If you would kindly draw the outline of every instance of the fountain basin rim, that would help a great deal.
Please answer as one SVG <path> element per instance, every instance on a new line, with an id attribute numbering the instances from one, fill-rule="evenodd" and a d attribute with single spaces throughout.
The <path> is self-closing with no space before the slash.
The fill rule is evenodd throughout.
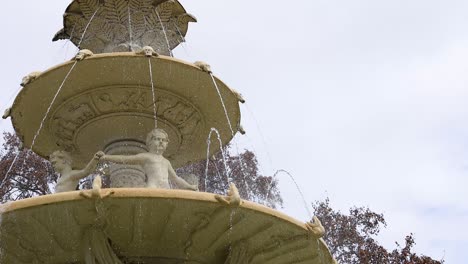
<path id="1" fill-rule="evenodd" d="M 119 57 L 146 57 L 146 56 L 142 54 L 138 54 L 134 52 L 113 52 L 111 53 L 96 53 L 89 57 L 84 58 L 83 61 L 88 60 L 108 58 Z M 147 57 L 151 59 L 159 59 L 171 61 L 189 66 L 202 71 L 199 67 L 192 63 L 184 60 L 169 56 L 163 55 L 159 55 L 157 56 Z M 74 64 L 76 61 L 72 58 L 71 60 L 60 63 L 45 70 L 41 72 L 40 77 L 48 72 L 65 66 Z M 222 82 L 222 81 L 213 74 L 216 80 Z M 76 62 L 80 63 L 80 61 Z"/>
<path id="2" fill-rule="evenodd" d="M 40 126 L 39 122 L 44 116 L 38 114 L 31 123 L 31 117 L 38 113 L 45 113 L 47 104 L 51 102 L 55 91 L 59 87 L 60 81 L 57 77 L 62 77 L 76 63 L 77 69 L 72 71 L 57 99 L 54 103 L 49 105 L 50 113 L 44 123 L 44 128 L 32 150 L 46 159 L 55 149 L 75 150 L 68 145 L 76 144 L 76 134 L 67 139 L 72 141 L 65 147 L 57 142 L 53 133 L 58 131 L 52 125 L 52 120 L 59 109 L 67 109 L 67 104 L 73 104 L 72 100 L 90 95 L 89 99 L 101 89 L 134 89 L 134 91 L 145 92 L 150 91 L 151 87 L 146 80 L 140 83 L 140 79 L 122 77 L 100 78 L 99 72 L 89 75 L 84 75 L 88 66 L 96 67 L 105 66 L 102 71 L 107 72 L 112 70 L 113 61 L 120 65 L 128 60 L 128 65 L 146 67 L 150 60 L 154 66 L 153 76 L 158 74 L 166 78 L 162 85 L 157 83 L 155 90 L 160 90 L 163 94 L 177 99 L 189 108 L 200 114 L 200 129 L 188 132 L 193 138 L 193 143 L 189 143 L 185 148 L 191 150 L 200 143 L 205 143 L 210 128 L 215 127 L 223 133 L 223 145 L 227 144 L 233 137 L 227 124 L 224 120 L 224 113 L 218 101 L 210 104 L 215 106 L 217 110 L 212 112 L 206 103 L 207 94 L 217 96 L 209 73 L 205 72 L 194 64 L 168 56 L 147 57 L 133 52 L 95 54 L 80 61 L 67 61 L 52 67 L 39 74 L 18 93 L 12 105 L 11 120 L 14 129 L 26 148 L 31 148 L 32 139 Z M 218 78 L 214 77 L 224 97 L 225 103 L 229 105 L 232 128 L 236 133 L 240 126 L 240 110 L 236 92 Z M 173 150 L 178 152 L 176 157 L 171 161 L 176 168 L 206 158 L 205 149 L 199 148 L 192 152 L 190 156 L 182 157 L 177 145 Z M 91 152 L 98 150 L 86 149 L 83 153 L 79 149 L 73 154 L 75 162 L 73 166 L 84 167 Z M 107 113 L 96 109 L 94 101 L 90 100 L 92 111 L 96 112 L 96 116 L 101 116 Z M 86 76 L 90 76 L 98 81 L 92 83 L 88 81 L 76 83 L 76 80 L 84 80 Z M 41 97 L 41 106 L 36 102 L 39 97 L 37 93 L 43 94 L 48 97 Z M 192 80 L 197 82 L 193 89 L 187 90 Z M 133 72 L 146 76 L 146 72 L 135 70 L 133 66 Z M 147 109 L 131 109 L 130 112 L 143 112 Z M 192 91 L 200 90 L 204 93 L 199 96 Z M 108 113 L 116 113 L 120 111 L 116 107 Z M 191 91 L 191 95 L 183 96 L 186 90 Z M 191 75 L 184 80 L 179 76 L 187 76 L 186 72 Z M 180 81 L 176 84 L 170 81 L 175 78 Z M 77 129 L 73 128 L 73 133 L 79 133 Z M 32 114 L 31 109 L 39 109 Z M 162 118 L 162 113 L 158 113 L 158 118 Z M 81 123 L 75 127 L 81 127 Z M 209 120 L 208 124 L 204 120 Z M 120 134 L 118 138 L 123 138 Z M 76 158 L 77 153 L 80 157 Z M 77 86 L 76 90 L 73 86 Z"/>
<path id="3" fill-rule="evenodd" d="M 317 263 L 316 256 L 321 263 L 335 263 L 328 247 L 323 239 L 310 236 L 305 224 L 295 219 L 275 210 L 253 202 L 245 201 L 238 207 L 227 206 L 219 203 L 215 198 L 215 194 L 211 193 L 188 191 L 186 190 L 138 188 L 110 188 L 108 189 L 101 189 L 102 193 L 115 192 L 110 196 L 101 200 L 108 204 L 116 204 L 121 202 L 124 205 L 134 204 L 140 198 L 146 202 L 146 206 L 153 204 L 167 205 L 176 202 L 180 205 L 186 203 L 188 205 L 195 202 L 204 208 L 211 208 L 218 212 L 224 211 L 224 215 L 228 214 L 234 210 L 244 211 L 245 214 L 252 215 L 263 216 L 272 220 L 278 225 L 285 227 L 289 231 L 277 238 L 283 241 L 317 241 L 312 243 L 307 242 L 307 247 L 315 245 L 316 250 L 323 250 L 323 254 L 317 254 L 307 257 L 307 262 L 300 263 Z M 86 198 L 79 194 L 81 191 L 72 191 L 35 197 L 7 203 L 0 205 L 0 216 L 8 220 L 10 224 L 16 222 L 10 222 L 17 217 L 23 215 L 25 218 L 25 213 L 29 215 L 39 211 L 52 212 L 54 207 L 56 212 L 71 206 L 75 206 L 80 205 L 80 208 L 85 208 L 97 201 L 95 198 Z M 124 246 L 122 256 L 132 257 L 142 253 L 135 253 L 135 249 L 130 246 Z M 58 252 L 54 257 L 58 259 L 71 257 L 62 256 L 67 252 Z M 170 257 L 165 255 L 159 255 L 153 252 L 154 256 L 146 253 L 140 256 L 157 257 Z M 305 243 L 296 250 L 304 255 Z M 113 234 L 116 232 L 120 234 L 122 228 L 114 228 Z M 216 258 L 216 256 L 197 256 L 205 258 Z M 20 227 L 26 223 L 22 222 L 18 224 L 17 228 L 22 228 Z M 197 233 L 190 233 L 192 238 Z M 0 226 L 2 228 L 6 228 L 7 224 Z M 79 228 L 83 229 L 87 225 L 83 225 Z M 272 249 L 270 244 L 266 249 Z M 94 190 L 85 190 L 89 193 Z M 248 237 L 248 239 L 256 239 L 253 237 Z M 257 256 L 259 252 L 254 251 Z M 62 212 L 56 215 L 63 215 Z M 34 223 L 40 223 L 40 220 Z M 7 245 L 13 245 L 11 242 Z M 167 214 L 167 210 L 163 212 Z M 261 232 L 255 234 L 261 234 Z"/>
<path id="4" fill-rule="evenodd" d="M 107 188 L 102 191 L 105 192 L 114 192 L 109 197 L 104 199 L 146 198 L 163 199 L 193 200 L 216 204 L 223 207 L 215 198 L 215 193 L 199 192 L 184 190 L 168 189 L 146 188 Z M 21 200 L 8 202 L 0 205 L 0 215 L 19 210 L 34 207 L 70 201 L 83 200 L 88 200 L 79 194 L 83 191 L 72 191 L 70 192 L 57 193 L 29 198 Z M 283 221 L 291 223 L 305 230 L 307 230 L 305 223 L 278 211 L 260 204 L 253 202 L 242 200 L 242 204 L 238 207 L 246 209 L 260 212 L 274 217 Z M 224 206 L 229 208 L 231 206 Z"/>

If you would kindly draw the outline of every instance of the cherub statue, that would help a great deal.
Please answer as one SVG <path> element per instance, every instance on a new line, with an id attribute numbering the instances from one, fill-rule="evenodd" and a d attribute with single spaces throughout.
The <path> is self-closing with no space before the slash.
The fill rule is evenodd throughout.
<path id="1" fill-rule="evenodd" d="M 50 156 L 50 161 L 56 172 L 60 173 L 55 189 L 56 194 L 60 192 L 74 191 L 78 185 L 79 180 L 87 176 L 93 172 L 97 165 L 100 158 L 105 154 L 102 152 L 97 152 L 92 159 L 87 165 L 84 169 L 78 170 L 72 170 L 72 159 L 69 153 L 65 151 L 54 151 Z"/>
<path id="2" fill-rule="evenodd" d="M 137 165 L 141 165 L 147 177 L 147 188 L 161 188 L 170 189 L 169 180 L 178 186 L 179 188 L 193 190 L 198 190 L 198 186 L 189 184 L 183 179 L 177 176 L 171 164 L 163 155 L 163 154 L 166 149 L 169 142 L 168 135 L 163 129 L 156 128 L 149 132 L 146 138 L 146 142 L 149 152 L 140 153 L 135 155 L 105 155 L 101 157 L 101 160 L 122 164 Z"/>

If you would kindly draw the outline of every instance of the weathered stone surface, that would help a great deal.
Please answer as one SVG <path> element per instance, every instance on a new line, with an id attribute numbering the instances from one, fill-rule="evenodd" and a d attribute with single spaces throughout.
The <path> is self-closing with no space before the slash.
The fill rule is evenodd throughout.
<path id="1" fill-rule="evenodd" d="M 218 202 L 213 194 L 178 190 L 148 189 L 101 189 L 97 186 L 93 190 L 69 192 L 43 196 L 0 205 L 1 218 L 0 227 L 0 264 L 43 263 L 84 263 L 85 257 L 101 259 L 101 263 L 118 263 L 116 257 L 124 263 L 156 263 L 257 264 L 284 264 L 293 263 L 316 264 L 330 264 L 334 263 L 330 253 L 322 240 L 311 235 L 305 224 L 269 208 L 251 202 L 245 201 L 237 207 L 225 206 Z"/>
<path id="2" fill-rule="evenodd" d="M 158 54 L 169 55 L 171 50 L 185 40 L 189 22 L 196 22 L 196 18 L 186 12 L 180 3 L 174 0 L 74 0 L 65 11 L 63 23 L 64 27 L 54 36 L 53 40 L 69 39 L 81 49 L 88 49 L 96 53 L 131 51 L 136 51 L 145 46 L 152 46 Z"/>
<path id="3" fill-rule="evenodd" d="M 210 75 L 192 64 L 164 56 L 150 57 L 128 53 L 97 54 L 77 62 L 67 62 L 44 72 L 22 89 L 12 106 L 11 117 L 14 128 L 22 138 L 26 147 L 30 147 L 34 136 L 40 125 L 54 96 L 71 67 L 76 63 L 45 119 L 44 125 L 32 150 L 45 157 L 57 149 L 66 150 L 72 154 L 75 167 L 84 167 L 86 162 L 99 150 L 118 140 L 135 140 L 143 143 L 146 135 L 155 125 L 154 116 L 154 109 L 149 66 L 150 62 L 152 67 L 152 77 L 155 89 L 157 125 L 168 133 L 171 142 L 166 152 L 166 156 L 176 168 L 189 162 L 206 158 L 206 140 L 211 128 L 219 129 L 224 145 L 233 138 L 220 100 Z M 229 118 L 235 132 L 239 130 L 240 124 L 239 100 L 235 93 L 222 82 L 215 78 L 226 106 Z M 218 149 L 217 144 L 212 144 L 212 153 Z"/>

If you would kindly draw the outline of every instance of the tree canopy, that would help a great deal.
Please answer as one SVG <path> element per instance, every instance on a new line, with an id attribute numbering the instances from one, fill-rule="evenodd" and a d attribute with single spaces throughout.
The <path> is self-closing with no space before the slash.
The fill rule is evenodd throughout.
<path id="1" fill-rule="evenodd" d="M 396 249 L 389 251 L 379 244 L 376 239 L 381 229 L 386 227 L 387 225 L 383 215 L 372 211 L 366 207 L 352 207 L 349 211 L 349 215 L 344 214 L 331 208 L 329 198 L 324 201 L 316 201 L 313 205 L 314 213 L 320 220 L 326 231 L 324 239 L 338 263 L 355 264 L 373 264 L 377 263 L 400 264 L 439 264 L 444 263 L 443 259 L 439 261 L 423 255 L 418 255 L 412 251 L 415 244 L 414 234 L 410 234 L 405 237 L 405 244 L 401 245 L 396 242 Z"/>

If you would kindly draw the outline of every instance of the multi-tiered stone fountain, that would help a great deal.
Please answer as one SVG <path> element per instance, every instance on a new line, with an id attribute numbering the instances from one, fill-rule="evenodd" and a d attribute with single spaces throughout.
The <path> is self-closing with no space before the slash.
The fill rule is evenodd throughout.
<path id="1" fill-rule="evenodd" d="M 99 149 L 109 154 L 130 155 L 148 151 L 144 143 L 146 134 L 155 127 L 164 129 L 169 135 L 170 143 L 165 155 L 174 168 L 207 158 L 206 139 L 214 127 L 218 131 L 223 144 L 228 143 L 241 130 L 239 103 L 243 101 L 240 95 L 211 74 L 209 66 L 203 62 L 190 63 L 172 58 L 172 49 L 183 41 L 190 22 L 196 21 L 176 0 L 74 0 L 68 7 L 64 16 L 64 28 L 57 33 L 53 40 L 70 39 L 81 51 L 71 60 L 42 72 L 31 73 L 22 80 L 23 88 L 4 117 L 10 116 L 14 127 L 26 147 L 44 157 L 57 150 L 68 151 L 72 157 L 74 167 L 81 168 Z M 72 191 L 11 202 L 0 206 L 0 264 L 16 263 L 181 263 L 333 263 L 333 259 L 322 239 L 323 228 L 318 220 L 304 223 L 261 205 L 240 199 L 233 184 L 226 197 L 203 192 L 169 189 L 145 188 L 145 173 L 140 166 L 112 165 L 110 171 L 111 188 L 102 190 L 99 181 L 95 182 L 92 190 Z"/>

